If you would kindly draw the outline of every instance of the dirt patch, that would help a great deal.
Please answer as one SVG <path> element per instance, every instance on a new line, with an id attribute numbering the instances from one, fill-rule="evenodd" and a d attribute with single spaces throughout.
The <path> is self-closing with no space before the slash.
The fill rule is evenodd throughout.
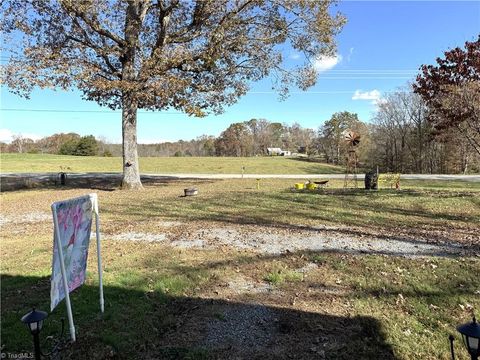
<path id="1" fill-rule="evenodd" d="M 157 224 L 160 226 L 169 228 L 172 227 L 176 227 L 185 224 L 179 221 L 159 221 Z"/>
<path id="2" fill-rule="evenodd" d="M 235 294 L 251 294 L 268 293 L 275 290 L 270 284 L 262 282 L 257 282 L 252 279 L 248 279 L 244 277 L 240 276 L 229 281 L 226 285 L 226 290 Z"/>
<path id="3" fill-rule="evenodd" d="M 156 242 L 160 242 L 165 240 L 166 239 L 166 235 L 161 233 L 159 234 L 146 233 L 138 232 L 126 232 L 128 233 L 123 233 L 115 235 L 111 237 L 112 240 L 123 241 L 137 241 Z"/>
<path id="4" fill-rule="evenodd" d="M 200 239 L 196 239 L 188 240 L 182 239 L 180 240 L 176 240 L 171 242 L 170 245 L 176 247 L 185 249 L 192 248 L 204 248 L 202 249 L 208 248 L 212 250 L 213 246 L 209 246 L 204 240 Z"/>
<path id="5" fill-rule="evenodd" d="M 306 265 L 301 268 L 297 269 L 296 271 L 300 273 L 306 274 L 317 269 L 318 269 L 318 265 L 315 263 L 307 263 Z"/>

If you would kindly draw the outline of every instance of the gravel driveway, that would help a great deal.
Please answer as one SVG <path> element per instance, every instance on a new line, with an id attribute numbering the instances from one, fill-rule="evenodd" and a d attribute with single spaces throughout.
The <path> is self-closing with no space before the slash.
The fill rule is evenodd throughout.
<path id="1" fill-rule="evenodd" d="M 215 249 L 225 247 L 253 251 L 263 254 L 277 255 L 283 253 L 301 251 L 331 251 L 362 254 L 379 254 L 408 257 L 429 256 L 468 256 L 480 253 L 480 249 L 458 243 L 442 241 L 435 239 L 413 239 L 409 237 L 364 234 L 347 227 L 334 227 L 324 226 L 316 227 L 278 228 L 259 225 L 231 224 L 221 226 L 212 224 L 194 223 L 184 223 L 177 221 L 158 221 L 159 232 L 155 233 L 141 232 L 127 232 L 115 234 L 102 234 L 103 239 L 117 241 L 156 242 L 179 248 L 208 249 Z M 24 214 L 18 214 L 14 217 L 10 216 L 0 215 L 0 225 L 17 226 L 28 223 L 51 223 L 51 217 L 49 213 L 32 212 Z"/>
<path id="2" fill-rule="evenodd" d="M 283 253 L 301 251 L 330 251 L 359 254 L 379 254 L 408 257 L 429 256 L 463 256 L 474 255 L 480 250 L 463 244 L 430 239 L 415 239 L 398 236 L 376 236 L 359 234 L 346 228 L 324 226 L 315 228 L 301 229 L 282 229 L 263 226 L 237 225 L 213 226 L 204 226 L 199 229 L 191 228 L 185 224 L 176 224 L 170 228 L 163 226 L 164 232 L 155 234 L 146 233 L 136 234 L 128 233 L 118 234 L 107 238 L 119 241 L 158 241 L 177 248 L 214 249 L 223 247 L 254 251 L 263 254 L 277 255 Z"/>

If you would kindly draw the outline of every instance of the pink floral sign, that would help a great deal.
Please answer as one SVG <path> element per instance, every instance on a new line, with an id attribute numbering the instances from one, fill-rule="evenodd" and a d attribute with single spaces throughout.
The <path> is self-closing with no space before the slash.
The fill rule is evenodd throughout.
<path id="1" fill-rule="evenodd" d="M 84 196 L 82 197 L 60 202 L 53 204 L 57 218 L 59 237 L 58 239 L 55 231 L 53 253 L 51 285 L 51 311 L 55 308 L 57 304 L 65 298 L 65 294 L 60 261 L 64 262 L 69 293 L 70 292 L 82 285 L 85 281 L 86 275 L 86 270 L 92 222 L 93 204 L 90 196 Z M 62 260 L 58 249 L 58 240 L 62 248 L 63 258 Z"/>

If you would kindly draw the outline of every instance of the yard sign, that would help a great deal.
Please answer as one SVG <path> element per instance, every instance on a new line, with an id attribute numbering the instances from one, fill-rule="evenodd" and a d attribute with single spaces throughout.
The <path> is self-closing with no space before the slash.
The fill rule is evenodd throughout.
<path id="1" fill-rule="evenodd" d="M 59 302 L 65 298 L 70 329 L 71 339 L 75 342 L 75 329 L 73 320 L 69 293 L 80 286 L 85 282 L 88 253 L 93 215 L 95 213 L 97 249 L 98 266 L 100 293 L 100 304 L 101 312 L 105 311 L 104 307 L 100 245 L 98 202 L 96 193 L 55 203 L 51 206 L 53 215 L 54 227 L 54 245 L 51 282 L 51 312 Z"/>

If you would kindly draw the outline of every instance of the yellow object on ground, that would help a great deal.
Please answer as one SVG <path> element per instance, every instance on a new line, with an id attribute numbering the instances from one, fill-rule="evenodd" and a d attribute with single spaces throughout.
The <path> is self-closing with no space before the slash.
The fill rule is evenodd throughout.
<path id="1" fill-rule="evenodd" d="M 384 174 L 380 174 L 378 180 L 379 183 L 390 185 L 390 188 L 393 188 L 400 189 L 400 180 L 401 174 L 397 173 L 386 173 Z"/>
<path id="2" fill-rule="evenodd" d="M 296 183 L 295 185 L 295 189 L 297 190 L 304 189 L 304 183 Z"/>
<path id="3" fill-rule="evenodd" d="M 308 183 L 306 186 L 308 190 L 315 190 L 317 187 L 318 186 L 314 183 Z"/>

